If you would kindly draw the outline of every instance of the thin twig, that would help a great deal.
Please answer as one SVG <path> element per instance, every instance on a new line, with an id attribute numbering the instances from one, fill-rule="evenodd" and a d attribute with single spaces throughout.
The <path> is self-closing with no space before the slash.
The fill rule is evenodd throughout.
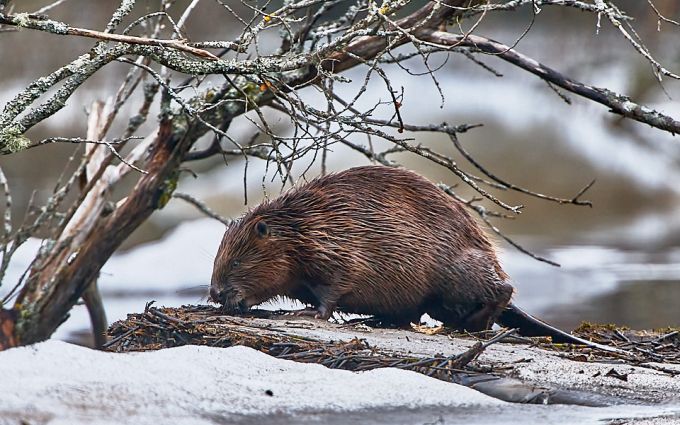
<path id="1" fill-rule="evenodd" d="M 42 20 L 32 19 L 26 15 L 6 15 L 0 14 L 0 24 L 11 25 L 39 30 L 44 30 L 48 28 L 53 29 L 52 33 L 60 35 L 70 35 L 96 39 L 104 41 L 112 41 L 135 45 L 156 46 L 163 46 L 182 51 L 203 58 L 211 60 L 220 60 L 217 56 L 205 50 L 191 46 L 183 40 L 177 40 L 153 39 L 142 37 L 104 32 L 76 27 L 71 27 L 62 22 L 49 20 Z"/>
<path id="2" fill-rule="evenodd" d="M 186 193 L 174 192 L 172 196 L 175 198 L 181 199 L 191 204 L 207 216 L 215 219 L 221 222 L 226 226 L 231 226 L 232 220 L 223 217 L 215 212 L 202 202 L 196 198 Z"/>

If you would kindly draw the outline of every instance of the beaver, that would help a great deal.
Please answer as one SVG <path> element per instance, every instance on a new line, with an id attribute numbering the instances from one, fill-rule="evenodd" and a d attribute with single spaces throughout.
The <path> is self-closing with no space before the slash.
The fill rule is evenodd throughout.
<path id="1" fill-rule="evenodd" d="M 227 228 L 215 259 L 210 292 L 212 300 L 231 310 L 244 310 L 278 296 L 296 299 L 311 307 L 297 313 L 327 320 L 334 311 L 372 315 L 392 323 L 405 324 L 417 322 L 424 312 L 452 328 L 474 332 L 489 329 L 494 323 L 519 329 L 519 333 L 527 336 L 550 335 L 554 341 L 584 343 L 577 338 L 529 315 L 511 302 L 514 289 L 499 262 L 493 245 L 462 203 L 448 195 L 422 176 L 404 169 L 381 166 L 362 166 L 317 178 L 290 190 L 277 198 L 263 202 Z"/>

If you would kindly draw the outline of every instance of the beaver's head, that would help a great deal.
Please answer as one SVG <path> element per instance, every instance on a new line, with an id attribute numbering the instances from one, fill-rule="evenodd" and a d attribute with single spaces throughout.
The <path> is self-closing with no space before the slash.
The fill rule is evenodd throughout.
<path id="1" fill-rule="evenodd" d="M 265 216 L 248 216 L 231 224 L 225 233 L 215 260 L 210 292 L 212 300 L 223 305 L 227 309 L 244 310 L 282 294 L 291 275 L 291 261 L 284 236 L 277 232 L 277 225 L 269 222 Z"/>

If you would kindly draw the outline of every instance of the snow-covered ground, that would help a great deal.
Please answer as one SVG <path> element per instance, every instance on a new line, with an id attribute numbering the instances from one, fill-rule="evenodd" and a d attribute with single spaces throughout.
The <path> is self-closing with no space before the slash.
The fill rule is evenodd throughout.
<path id="1" fill-rule="evenodd" d="M 447 383 L 412 372 L 395 369 L 382 369 L 359 373 L 330 369 L 314 364 L 303 364 L 277 359 L 246 347 L 218 348 L 187 346 L 153 352 L 120 354 L 100 352 L 53 340 L 33 346 L 11 349 L 0 354 L 0 424 L 143 424 L 322 423 L 340 424 L 353 422 L 374 424 L 403 423 L 467 423 L 579 424 L 598 423 L 610 418 L 648 418 L 678 414 L 680 409 L 671 407 L 618 406 L 603 408 L 525 405 L 505 403 L 459 385 Z"/>
<path id="2" fill-rule="evenodd" d="M 501 403 L 466 387 L 451 388 L 446 383 L 430 379 L 416 373 L 386 369 L 359 374 L 276 359 L 252 349 L 238 346 L 226 349 L 188 346 L 146 353 L 120 354 L 98 352 L 59 341 L 51 341 L 34 346 L 9 350 L 1 355 L 0 409 L 31 413 L 37 416 L 57 415 L 65 423 L 108 423 L 113 418 L 125 416 L 128 423 L 157 423 L 169 417 L 188 422 L 210 422 L 199 418 L 209 414 L 227 417 L 233 415 L 267 415 L 282 412 L 341 410 L 386 407 L 414 407 L 431 405 L 494 406 Z"/>

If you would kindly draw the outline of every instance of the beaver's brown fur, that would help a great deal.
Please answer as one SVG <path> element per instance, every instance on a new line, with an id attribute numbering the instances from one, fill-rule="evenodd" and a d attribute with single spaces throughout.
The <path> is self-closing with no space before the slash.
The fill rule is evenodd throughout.
<path id="1" fill-rule="evenodd" d="M 211 289 L 212 299 L 229 307 L 247 308 L 277 296 L 290 296 L 314 307 L 306 312 L 326 319 L 335 311 L 375 315 L 400 323 L 417 322 L 422 314 L 426 313 L 450 326 L 471 331 L 488 329 L 511 300 L 513 289 L 499 263 L 493 246 L 462 204 L 446 194 L 424 178 L 410 171 L 380 166 L 363 166 L 319 178 L 294 189 L 275 199 L 264 202 L 227 228 L 215 261 Z"/>

